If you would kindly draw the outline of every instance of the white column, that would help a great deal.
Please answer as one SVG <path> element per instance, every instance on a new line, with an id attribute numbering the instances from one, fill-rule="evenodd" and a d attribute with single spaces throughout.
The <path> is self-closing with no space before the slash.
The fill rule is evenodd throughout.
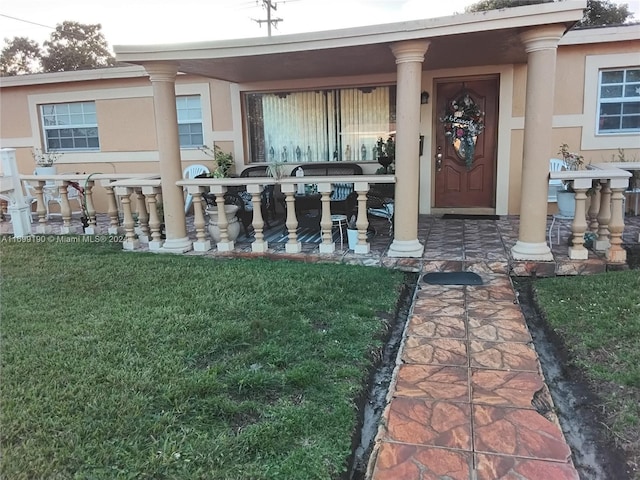
<path id="1" fill-rule="evenodd" d="M 549 25 L 525 31 L 520 36 L 528 55 L 524 133 L 524 147 L 523 158 L 519 237 L 517 242 L 512 249 L 512 257 L 517 260 L 538 260 L 542 261 L 553 260 L 552 252 L 546 242 L 546 231 L 549 163 L 554 103 L 554 86 L 557 46 L 565 31 L 565 25 Z"/>
<path id="2" fill-rule="evenodd" d="M 391 46 L 397 65 L 396 137 L 396 173 L 394 238 L 387 255 L 391 257 L 421 257 L 424 247 L 418 240 L 419 147 L 420 109 L 420 100 L 422 69 L 425 54 L 430 44 L 427 40 L 398 42 Z"/>
<path id="3" fill-rule="evenodd" d="M 192 243 L 187 236 L 186 222 L 184 207 L 183 189 L 175 184 L 182 178 L 182 172 L 178 132 L 175 90 L 175 79 L 177 72 L 177 67 L 170 62 L 152 62 L 144 65 L 146 70 L 149 74 L 153 88 L 154 106 L 162 191 L 162 196 L 166 233 L 166 239 L 160 251 L 172 253 L 182 253 L 192 249 Z"/>

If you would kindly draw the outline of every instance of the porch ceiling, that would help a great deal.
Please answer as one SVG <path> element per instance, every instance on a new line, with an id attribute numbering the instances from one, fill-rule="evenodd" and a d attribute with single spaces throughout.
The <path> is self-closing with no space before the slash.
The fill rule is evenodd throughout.
<path id="1" fill-rule="evenodd" d="M 430 19 L 333 31 L 250 39 L 173 45 L 133 46 L 115 46 L 117 61 L 139 64 L 158 61 L 173 61 L 182 72 L 239 83 L 247 83 L 294 79 L 392 73 L 396 71 L 395 59 L 390 48 L 391 44 L 401 41 L 423 39 L 431 41 L 423 66 L 424 70 L 469 66 L 526 62 L 527 56 L 519 37 L 521 31 L 530 27 L 552 24 L 563 24 L 568 28 L 581 18 L 586 0 L 551 3 Z"/>
<path id="2" fill-rule="evenodd" d="M 240 83 L 246 83 L 320 77 L 328 77 L 392 73 L 396 71 L 395 59 L 390 48 L 390 43 L 331 48 L 307 52 L 294 52 L 224 58 L 202 59 L 182 59 L 177 61 L 181 72 Z M 497 32 L 480 32 L 463 35 L 454 35 L 432 39 L 422 70 L 468 66 L 526 62 L 526 53 L 515 31 L 499 31 Z"/>

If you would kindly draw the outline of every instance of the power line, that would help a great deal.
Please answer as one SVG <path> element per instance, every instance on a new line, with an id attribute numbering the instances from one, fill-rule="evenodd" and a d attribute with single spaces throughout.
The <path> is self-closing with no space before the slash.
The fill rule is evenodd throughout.
<path id="1" fill-rule="evenodd" d="M 14 20 L 26 23 L 31 24 L 49 29 L 54 30 L 55 30 L 55 27 L 53 27 L 46 25 L 23 19 L 0 13 L 0 16 Z"/>

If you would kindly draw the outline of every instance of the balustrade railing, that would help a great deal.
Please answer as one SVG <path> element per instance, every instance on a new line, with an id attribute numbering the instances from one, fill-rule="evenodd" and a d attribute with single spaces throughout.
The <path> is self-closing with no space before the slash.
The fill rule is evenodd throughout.
<path id="1" fill-rule="evenodd" d="M 268 244 L 264 237 L 264 220 L 260 206 L 263 189 L 268 186 L 279 185 L 284 198 L 286 214 L 285 224 L 288 238 L 285 248 L 286 253 L 298 253 L 302 251 L 302 245 L 297 236 L 299 221 L 295 209 L 296 195 L 301 179 L 297 177 L 289 177 L 278 179 L 268 177 L 262 178 L 251 178 L 201 178 L 180 180 L 176 183 L 186 189 L 193 196 L 194 208 L 194 224 L 196 231 L 196 239 L 193 244 L 196 251 L 205 251 L 211 248 L 210 242 L 206 239 L 204 219 L 201 208 L 203 196 L 209 192 L 215 196 L 218 213 L 218 224 L 221 240 L 215 245 L 219 251 L 230 251 L 235 248 L 234 241 L 229 239 L 227 230 L 229 222 L 224 207 L 224 196 L 229 190 L 244 187 L 251 196 L 251 200 L 254 207 L 251 225 L 254 233 L 254 240 L 251 245 L 253 252 L 267 252 Z M 355 175 L 338 177 L 324 176 L 318 177 L 306 176 L 303 181 L 305 185 L 314 184 L 320 197 L 320 221 L 321 243 L 318 250 L 322 253 L 331 253 L 335 251 L 335 245 L 332 234 L 333 223 L 331 217 L 331 196 L 335 183 L 353 183 L 357 197 L 358 213 L 356 221 L 358 241 L 353 252 L 363 254 L 369 253 L 370 249 L 367 239 L 368 220 L 367 215 L 367 195 L 371 184 L 395 183 L 395 177 L 391 175 Z"/>
<path id="2" fill-rule="evenodd" d="M 70 189 L 80 187 L 83 193 L 79 199 L 82 205 L 83 234 L 98 234 L 93 196 L 96 184 L 105 189 L 109 221 L 108 234 L 124 234 L 123 248 L 129 250 L 137 249 L 140 244 L 147 244 L 150 250 L 160 250 L 163 244 L 161 227 L 165 221 L 159 208 L 162 191 L 159 175 L 139 174 L 56 174 L 52 175 L 20 175 L 21 179 L 32 186 L 37 202 L 36 212 L 37 220 L 36 233 L 52 233 L 53 229 L 49 221 L 47 204 L 54 189 L 59 197 L 60 213 L 62 224 L 59 231 L 64 234 L 80 232 L 79 225 L 72 225 L 72 210 L 69 195 Z M 193 197 L 195 237 L 192 245 L 196 251 L 207 251 L 213 248 L 206 229 L 207 224 L 204 213 L 205 195 L 213 195 L 216 199 L 221 240 L 214 245 L 220 251 L 232 251 L 235 247 L 234 241 L 229 239 L 227 228 L 230 223 L 224 208 L 225 193 L 246 190 L 251 197 L 252 205 L 260 205 L 264 188 L 279 184 L 284 200 L 286 215 L 285 225 L 288 239 L 284 249 L 289 253 L 299 253 L 303 249 L 297 235 L 299 221 L 297 217 L 295 205 L 300 179 L 292 177 L 278 179 L 270 178 L 202 178 L 180 180 L 177 185 L 183 187 Z M 367 238 L 367 194 L 372 184 L 393 184 L 396 178 L 391 175 L 357 175 L 334 177 L 304 177 L 304 185 L 314 184 L 320 197 L 320 223 L 321 243 L 318 250 L 322 253 L 331 253 L 335 251 L 332 230 L 334 225 L 331 216 L 331 196 L 335 183 L 353 183 L 357 198 L 357 212 L 356 225 L 358 237 L 355 253 L 367 254 L 370 250 Z M 268 248 L 264 229 L 265 223 L 261 208 L 254 208 L 251 223 L 253 231 L 252 251 L 264 253 Z"/>
<path id="3" fill-rule="evenodd" d="M 568 254 L 570 259 L 582 260 L 588 258 L 588 251 L 584 245 L 587 230 L 591 231 L 596 237 L 594 248 L 597 252 L 602 252 L 610 263 L 626 263 L 626 252 L 622 246 L 622 237 L 624 230 L 624 214 L 623 207 L 624 191 L 628 188 L 630 172 L 605 163 L 589 165 L 588 170 L 568 171 L 556 171 L 550 172 L 550 178 L 561 180 L 575 191 L 575 213 L 571 228 L 571 238 Z M 587 199 L 591 200 L 587 209 Z"/>
<path id="4" fill-rule="evenodd" d="M 83 233 L 94 235 L 98 233 L 93 196 L 95 186 L 97 181 L 106 189 L 111 225 L 108 233 L 117 233 L 119 224 L 118 209 L 113 192 L 112 182 L 122 179 L 135 179 L 135 181 L 158 176 L 147 174 L 86 174 L 25 175 L 20 175 L 20 179 L 33 187 L 36 200 L 36 212 L 38 219 L 35 233 L 51 233 L 52 229 L 48 216 L 48 203 L 55 198 L 60 207 L 60 214 L 63 222 L 60 232 L 64 234 L 76 233 L 77 227 L 72 224 L 72 212 L 69 193 L 71 189 L 79 190 L 78 200 L 81 204 L 83 227 Z"/>

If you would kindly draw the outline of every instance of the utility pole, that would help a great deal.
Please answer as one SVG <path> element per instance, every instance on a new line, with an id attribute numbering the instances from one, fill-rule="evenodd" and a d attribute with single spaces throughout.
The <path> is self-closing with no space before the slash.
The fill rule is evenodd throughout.
<path id="1" fill-rule="evenodd" d="M 277 23 L 284 20 L 280 18 L 271 18 L 271 10 L 277 11 L 277 4 L 272 2 L 272 0 L 262 0 L 262 5 L 266 8 L 267 12 L 267 20 L 261 19 L 255 20 L 260 26 L 264 23 L 267 23 L 268 32 L 268 36 L 271 37 L 271 29 L 272 25 L 277 27 Z"/>

